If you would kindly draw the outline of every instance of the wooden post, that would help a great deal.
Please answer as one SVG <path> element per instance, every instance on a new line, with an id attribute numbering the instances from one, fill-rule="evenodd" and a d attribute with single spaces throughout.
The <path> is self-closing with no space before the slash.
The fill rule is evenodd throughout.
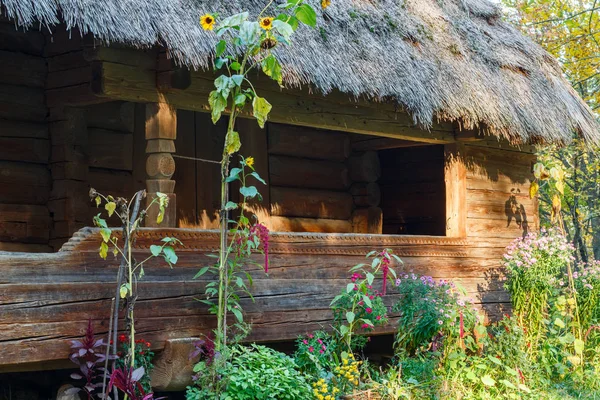
<path id="1" fill-rule="evenodd" d="M 463 144 L 457 143 L 445 145 L 444 152 L 444 173 L 446 204 L 446 236 L 451 237 L 466 237 L 466 226 L 467 212 L 466 197 L 467 189 L 466 178 L 465 149 Z"/>
<path id="2" fill-rule="evenodd" d="M 148 194 L 147 199 L 147 205 L 155 198 L 158 191 L 169 195 L 169 204 L 162 223 L 157 225 L 156 219 L 158 212 L 158 206 L 151 207 L 148 211 L 145 226 L 150 227 L 177 227 L 176 208 L 175 181 L 170 179 L 175 171 L 175 162 L 172 156 L 175 151 L 175 143 L 177 128 L 177 121 L 176 110 L 165 103 L 151 103 L 146 105 L 146 112 L 145 131 L 147 160 L 146 161 L 146 171 L 147 175 L 146 186 Z"/>

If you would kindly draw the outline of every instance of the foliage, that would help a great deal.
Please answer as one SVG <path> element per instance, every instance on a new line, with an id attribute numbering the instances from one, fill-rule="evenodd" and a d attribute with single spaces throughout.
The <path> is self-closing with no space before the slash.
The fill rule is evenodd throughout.
<path id="1" fill-rule="evenodd" d="M 600 8 L 595 0 L 572 1 L 568 0 L 549 1 L 545 0 L 503 0 L 509 14 L 508 18 L 557 58 L 573 87 L 594 111 L 600 110 L 600 47 L 599 14 Z M 556 218 L 558 209 L 565 223 L 564 228 L 577 249 L 577 257 L 584 262 L 600 258 L 600 159 L 597 146 L 591 146 L 576 137 L 569 146 L 547 145 L 539 148 L 538 158 L 548 172 L 561 171 L 564 187 L 552 185 L 543 185 L 540 189 L 540 204 L 541 216 L 548 221 Z M 532 192 L 537 192 L 537 185 L 545 180 L 537 176 L 538 182 L 534 183 Z"/>
<path id="2" fill-rule="evenodd" d="M 145 371 L 135 366 L 142 364 L 146 361 L 136 362 L 136 348 L 138 344 L 135 338 L 135 322 L 134 311 L 137 298 L 137 282 L 144 277 L 144 264 L 153 258 L 160 257 L 170 266 L 177 263 L 178 259 L 174 246 L 182 244 L 178 239 L 171 237 L 166 237 L 161 240 L 161 244 L 150 245 L 150 254 L 143 260 L 137 261 L 132 252 L 137 233 L 151 207 L 158 207 L 156 223 L 162 222 L 168 203 L 168 196 L 159 192 L 143 209 L 141 204 L 146 195 L 146 191 L 139 191 L 129 200 L 102 194 L 92 188 L 89 193 L 91 200 L 95 202 L 97 207 L 103 206 L 108 217 L 117 216 L 122 224 L 121 232 L 113 232 L 100 212 L 94 218 L 94 225 L 99 228 L 100 238 L 100 246 L 99 253 L 100 257 L 106 260 L 110 251 L 116 259 L 120 259 L 120 265 L 117 274 L 117 282 L 113 308 L 112 323 L 108 330 L 111 344 L 112 372 L 113 376 L 117 370 L 117 333 L 119 329 L 119 313 L 121 305 L 120 300 L 124 300 L 125 320 L 129 333 L 128 337 L 129 343 L 125 346 L 126 352 L 122 352 L 118 362 L 122 365 L 128 365 L 128 369 L 122 369 L 123 376 L 128 379 L 127 370 Z M 140 378 L 136 379 L 136 387 L 141 385 Z M 119 388 L 119 384 L 114 384 L 110 387 Z M 106 378 L 102 384 L 104 392 Z M 115 400 L 117 396 L 116 390 L 114 394 Z M 119 376 L 117 381 L 122 383 Z M 148 389 L 147 377 L 145 381 Z"/>
<path id="3" fill-rule="evenodd" d="M 71 341 L 71 348 L 73 352 L 68 358 L 79 367 L 79 373 L 72 373 L 71 378 L 84 381 L 84 387 L 78 388 L 68 390 L 67 394 L 83 391 L 86 395 L 88 400 L 93 399 L 98 393 L 98 389 L 102 387 L 102 375 L 105 370 L 103 366 L 106 359 L 106 345 L 103 339 L 96 339 L 91 320 L 89 320 L 85 335 L 81 341 L 76 340 Z"/>
<path id="4" fill-rule="evenodd" d="M 372 251 L 366 257 L 371 260 L 370 264 L 361 263 L 351 268 L 352 275 L 351 280 L 341 294 L 332 299 L 331 306 L 334 317 L 334 329 L 346 347 L 346 351 L 352 352 L 358 347 L 364 346 L 365 342 L 354 338 L 354 334 L 359 331 L 368 332 L 377 326 L 384 325 L 387 321 L 387 310 L 381 298 L 386 292 L 387 283 L 389 274 L 396 278 L 395 271 L 390 267 L 393 259 L 401 263 L 400 259 L 389 250 L 385 249 L 381 252 Z M 382 293 L 373 288 L 374 281 L 380 274 L 382 278 Z"/>
<path id="5" fill-rule="evenodd" d="M 301 336 L 296 341 L 296 350 L 294 357 L 296 363 L 302 372 L 308 375 L 319 376 L 331 369 L 335 365 L 333 357 L 337 347 L 334 339 L 331 335 L 324 331 L 316 331 L 316 332 Z"/>
<path id="6" fill-rule="evenodd" d="M 154 367 L 152 362 L 154 355 L 150 348 L 151 343 L 141 338 L 135 340 L 135 348 L 133 351 L 136 355 L 134 366 L 134 370 L 136 370 L 143 366 L 145 373 L 138 381 L 144 393 L 150 393 L 152 390 L 150 382 L 150 375 Z M 118 339 L 120 347 L 119 355 L 131 353 L 130 348 L 130 341 L 128 337 L 122 334 Z M 124 370 L 127 366 L 124 359 L 119 357 L 116 362 L 117 368 Z M 143 394 L 138 391 L 138 395 Z"/>
<path id="7" fill-rule="evenodd" d="M 125 394 L 126 398 L 133 400 L 155 400 L 153 393 L 145 394 L 144 390 L 140 381 L 145 373 L 144 368 L 140 367 L 136 369 L 126 367 L 118 368 L 112 371 L 108 387 L 109 392 L 115 387 Z"/>
<path id="8" fill-rule="evenodd" d="M 526 237 L 516 239 L 507 249 L 504 260 L 508 280 L 505 286 L 511 296 L 514 311 L 521 325 L 526 328 L 534 340 L 531 348 L 535 350 L 544 330 L 544 320 L 546 319 L 551 297 L 558 287 L 566 285 L 561 276 L 566 265 L 571 262 L 573 247 L 556 229 L 542 229 L 541 234 L 529 233 Z"/>
<path id="9" fill-rule="evenodd" d="M 400 315 L 395 345 L 397 353 L 406 352 L 412 356 L 420 347 L 429 346 L 435 349 L 440 348 L 442 340 L 450 338 L 463 338 L 464 332 L 472 329 L 476 321 L 476 317 L 472 309 L 472 305 L 469 301 L 464 300 L 465 292 L 451 282 L 443 280 L 436 282 L 429 276 L 418 276 L 413 273 L 401 275 L 396 281 L 396 289 L 400 295 L 391 310 Z"/>
<path id="10" fill-rule="evenodd" d="M 223 399 L 252 400 L 265 399 L 288 400 L 302 400 L 311 398 L 311 389 L 305 378 L 299 371 L 293 359 L 270 348 L 254 345 L 248 346 L 233 345 L 229 347 L 230 354 L 225 364 L 218 372 L 222 379 L 227 381 L 222 392 L 218 394 L 214 392 L 211 386 L 199 385 L 188 389 L 186 399 L 191 400 L 205 400 Z"/>

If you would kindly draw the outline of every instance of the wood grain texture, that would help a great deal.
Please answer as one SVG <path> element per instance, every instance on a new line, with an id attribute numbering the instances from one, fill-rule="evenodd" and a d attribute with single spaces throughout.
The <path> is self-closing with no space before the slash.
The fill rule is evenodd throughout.
<path id="1" fill-rule="evenodd" d="M 280 156 L 273 155 L 269 157 L 269 177 L 271 185 L 279 186 L 303 188 L 323 189 L 344 191 L 350 186 L 351 182 L 349 178 L 347 167 L 343 163 L 320 160 L 312 160 L 304 158 Z"/>
<path id="2" fill-rule="evenodd" d="M 389 247 L 405 261 L 405 271 L 433 275 L 436 279 L 453 277 L 460 270 L 460 282 L 473 297 L 485 297 L 491 306 L 506 302 L 506 297 L 495 282 L 495 263 L 471 250 L 479 247 L 473 240 L 425 236 L 421 237 L 406 236 L 340 234 L 272 233 L 271 240 L 269 277 L 257 266 L 249 267 L 254 280 L 255 304 L 246 297 L 241 300 L 249 321 L 253 323 L 253 331 L 249 340 L 266 341 L 294 339 L 298 335 L 329 324 L 332 317 L 328 307 L 330 301 L 347 283 L 349 267 L 361 262 L 369 250 Z M 88 317 L 92 319 L 97 335 L 106 332 L 117 263 L 113 260 L 102 261 L 96 254 L 100 238 L 98 230 L 87 228 L 77 233 L 57 254 L 34 255 L 26 254 L 0 254 L 0 307 L 3 317 L 0 323 L 0 371 L 25 369 L 35 363 L 64 359 L 69 355 L 69 340 L 83 335 Z M 148 248 L 165 236 L 177 236 L 185 245 L 178 250 L 179 263 L 172 269 L 157 260 L 145 266 L 145 277 L 139 284 L 140 297 L 136 306 L 136 328 L 139 335 L 152 342 L 155 350 L 161 349 L 167 339 L 200 335 L 213 327 L 214 319 L 208 312 L 207 307 L 194 299 L 203 291 L 208 278 L 191 280 L 199 267 L 213 261 L 205 255 L 218 249 L 218 235 L 216 231 L 202 231 L 191 229 L 143 229 L 135 243 L 138 258 L 148 253 Z M 394 332 L 394 326 L 389 326 L 378 333 Z M 260 263 L 264 259 L 259 255 L 254 259 Z"/>
<path id="3" fill-rule="evenodd" d="M 269 124 L 268 149 L 270 154 L 336 161 L 344 161 L 350 154 L 350 143 L 348 134 L 296 126 L 291 125 L 273 124 Z"/>
<path id="4" fill-rule="evenodd" d="M 350 218 L 353 207 L 353 197 L 348 193 L 323 190 L 301 189 L 270 186 L 271 210 L 271 215 L 280 216 L 295 217 L 337 219 L 346 220 Z"/>

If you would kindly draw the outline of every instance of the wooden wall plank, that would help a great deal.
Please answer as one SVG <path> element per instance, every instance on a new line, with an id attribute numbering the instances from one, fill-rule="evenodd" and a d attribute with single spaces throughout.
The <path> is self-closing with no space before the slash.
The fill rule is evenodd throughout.
<path id="1" fill-rule="evenodd" d="M 46 79 L 47 71 L 46 62 L 44 58 L 35 56 L 27 55 L 22 53 L 0 50 L 0 82 L 15 85 L 20 85 L 30 87 L 44 88 Z"/>
<path id="2" fill-rule="evenodd" d="M 0 23 L 0 49 L 15 52 L 19 52 L 30 55 L 38 56 L 42 56 L 45 43 L 45 39 L 43 34 L 36 30 L 30 30 L 26 32 L 20 28 L 16 28 L 14 24 L 4 23 Z"/>
<path id="3" fill-rule="evenodd" d="M 195 119 L 194 112 L 181 110 L 178 110 L 177 119 L 177 138 L 175 142 L 176 153 L 174 154 L 176 167 L 175 172 L 172 179 L 176 181 L 175 190 L 177 197 L 177 221 L 182 226 L 193 226 L 198 223 L 197 204 L 197 190 L 196 186 L 197 180 L 197 162 L 192 159 L 187 159 L 177 158 L 177 156 L 192 157 L 196 157 L 196 142 Z"/>
<path id="4" fill-rule="evenodd" d="M 0 203 L 43 205 L 48 201 L 51 184 L 51 180 L 50 171 L 47 166 L 37 164 L 33 164 L 10 161 L 0 161 Z"/>
<path id="5" fill-rule="evenodd" d="M 0 137 L 0 160 L 29 162 L 43 164 L 48 164 L 50 153 L 50 141 L 46 139 L 26 138 L 18 138 Z"/>
<path id="6" fill-rule="evenodd" d="M 467 233 L 467 169 L 465 159 L 466 157 L 464 145 L 460 144 L 452 144 L 444 146 L 445 159 L 444 164 L 445 201 L 446 207 L 445 213 L 446 227 L 446 236 L 451 237 L 465 237 Z"/>
<path id="7" fill-rule="evenodd" d="M 318 218 L 347 220 L 350 219 L 354 205 L 353 199 L 351 193 L 343 192 L 290 188 L 271 186 L 270 192 L 271 196 L 271 215 L 292 217 Z"/>
<path id="8" fill-rule="evenodd" d="M 110 169 L 131 171 L 133 167 L 133 134 L 131 134 L 95 128 L 88 129 L 90 154 L 89 155 L 89 165 L 93 167 Z"/>
<path id="9" fill-rule="evenodd" d="M 343 162 L 350 154 L 350 142 L 348 134 L 309 128 L 278 124 L 269 124 L 269 139 L 268 150 L 270 154 L 299 157 L 303 158 L 339 161 Z"/>
<path id="10" fill-rule="evenodd" d="M 303 158 L 280 156 L 269 156 L 269 176 L 271 185 L 278 186 L 321 189 L 336 190 L 344 191 L 349 188 L 351 181 L 348 174 L 348 169 L 345 164 L 337 162 L 318 160 L 312 160 Z"/>

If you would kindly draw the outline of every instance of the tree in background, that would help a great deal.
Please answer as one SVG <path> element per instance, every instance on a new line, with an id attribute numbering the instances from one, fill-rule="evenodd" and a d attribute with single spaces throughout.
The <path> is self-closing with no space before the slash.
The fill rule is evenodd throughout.
<path id="1" fill-rule="evenodd" d="M 596 113 L 600 115 L 600 0 L 503 0 L 509 19 L 558 59 L 567 78 L 579 94 Z M 558 205 L 555 199 L 556 186 L 542 183 L 539 188 L 540 198 L 540 213 L 543 223 L 552 220 L 554 212 L 560 212 L 568 235 L 576 247 L 577 258 L 586 262 L 591 259 L 600 260 L 600 149 L 585 144 L 576 138 L 566 147 L 545 146 L 539 149 L 538 158 L 550 171 L 553 167 L 564 171 L 564 185 Z"/>

